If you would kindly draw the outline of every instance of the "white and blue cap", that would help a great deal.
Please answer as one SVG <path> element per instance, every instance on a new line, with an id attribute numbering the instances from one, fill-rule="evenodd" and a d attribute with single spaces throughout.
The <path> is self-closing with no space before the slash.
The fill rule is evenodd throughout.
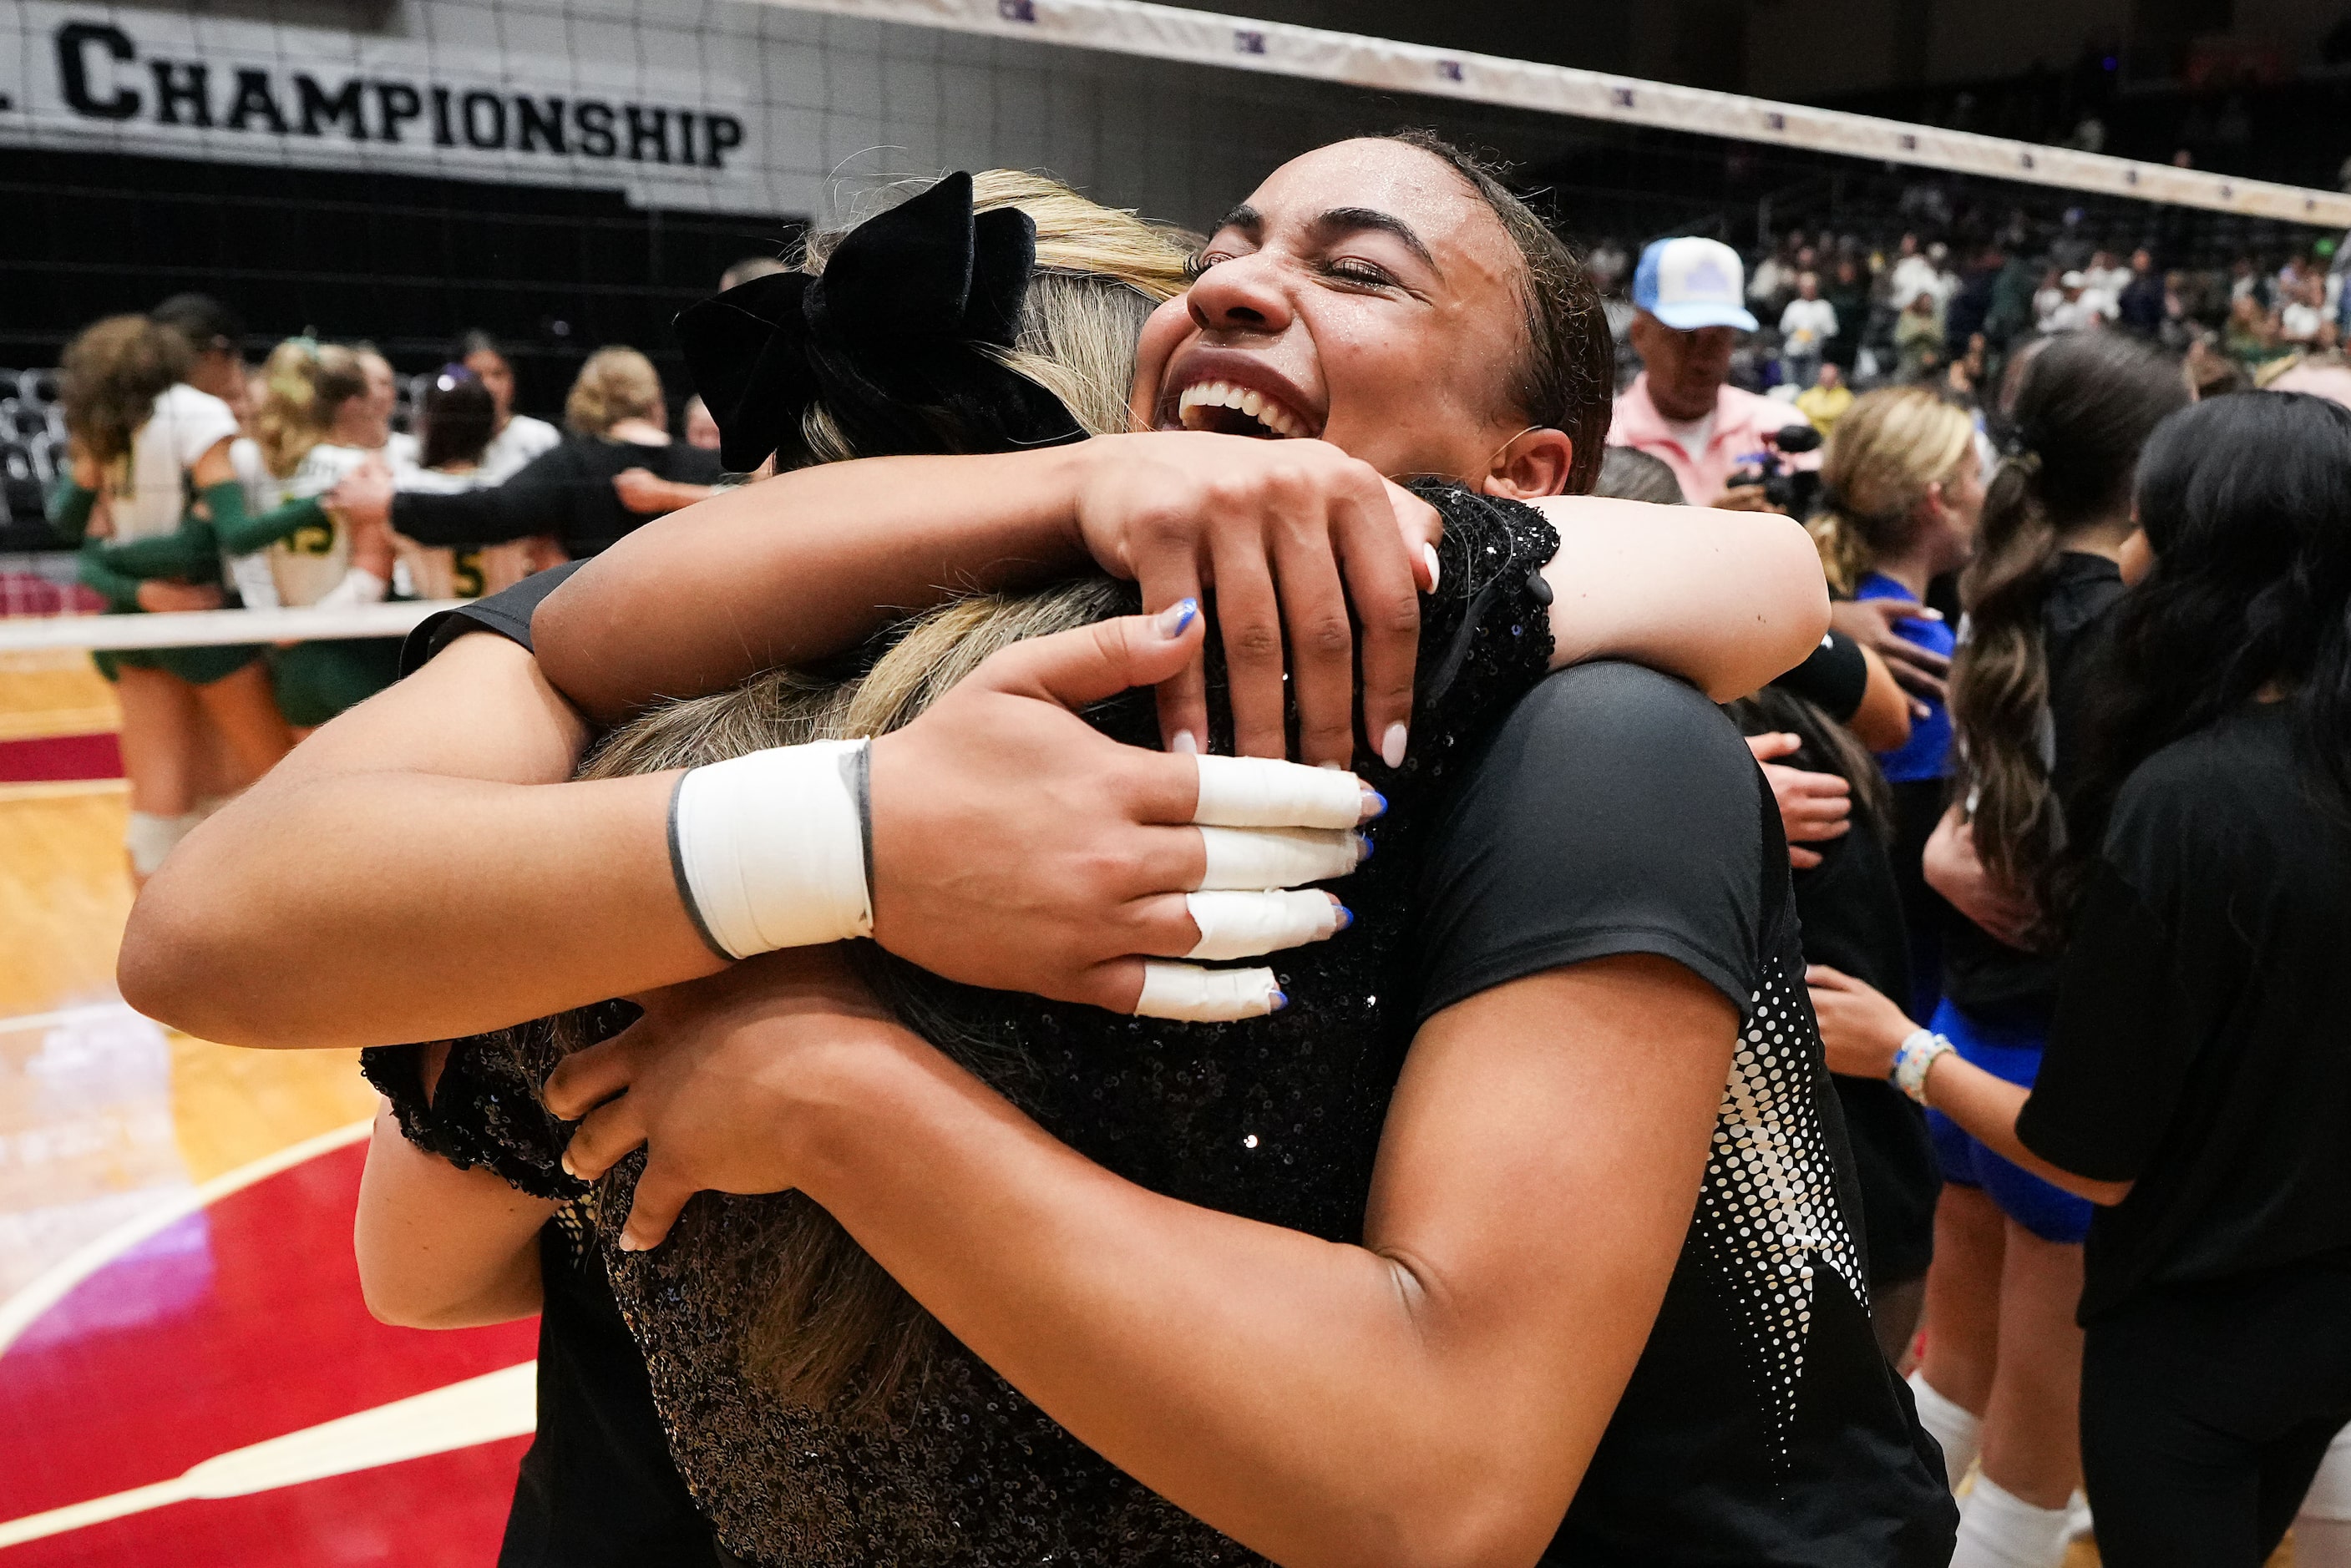
<path id="1" fill-rule="evenodd" d="M 1737 253 L 1725 244 L 1696 235 L 1654 241 L 1644 250 L 1633 282 L 1633 304 L 1673 329 L 1684 331 L 1719 326 L 1754 332 L 1758 321 L 1744 306 L 1744 267 Z"/>

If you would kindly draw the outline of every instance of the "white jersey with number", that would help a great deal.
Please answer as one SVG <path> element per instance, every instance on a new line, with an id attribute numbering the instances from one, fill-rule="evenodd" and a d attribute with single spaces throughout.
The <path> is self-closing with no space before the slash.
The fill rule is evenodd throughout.
<path id="1" fill-rule="evenodd" d="M 470 599 L 502 591 L 547 565 L 547 541 L 528 539 L 470 547 L 428 546 L 395 533 L 394 593 L 402 597 L 432 599 Z M 464 493 L 487 484 L 480 467 L 464 475 L 414 467 L 398 475 L 397 486 L 402 492 L 443 494 Z"/>
<path id="2" fill-rule="evenodd" d="M 319 523 L 307 524 L 267 548 L 269 566 L 280 605 L 296 607 L 314 604 L 340 584 L 351 566 L 350 530 L 329 516 Z M 376 454 L 365 449 L 320 443 L 305 455 L 292 475 L 282 478 L 265 472 L 261 511 L 269 511 L 287 502 L 321 496 Z"/>
<path id="3" fill-rule="evenodd" d="M 191 470 L 215 444 L 238 436 L 237 419 L 224 400 L 183 383 L 172 386 L 156 397 L 149 417 L 133 434 L 128 457 L 110 465 L 104 490 L 115 543 L 129 543 L 168 535 L 179 531 L 193 494 Z"/>

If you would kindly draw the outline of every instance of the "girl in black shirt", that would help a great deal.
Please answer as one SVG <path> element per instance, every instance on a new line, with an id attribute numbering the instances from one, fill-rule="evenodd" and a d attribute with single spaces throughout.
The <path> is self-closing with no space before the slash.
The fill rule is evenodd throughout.
<path id="1" fill-rule="evenodd" d="M 2260 393 L 2213 400 L 2171 417 L 2153 435 L 2141 467 L 2137 510 L 2157 565 L 2118 612 L 2081 731 L 2082 766 L 2069 802 L 2075 836 L 2054 856 L 2052 882 L 2060 899 L 2081 888 L 2045 1061 L 2030 1093 L 1973 1065 L 1836 980 L 1815 991 L 1833 1061 L 1857 1071 L 1888 1063 L 1934 1106 L 2008 1158 L 2101 1205 L 2090 1229 L 2083 1297 L 2082 1455 L 2105 1563 L 2253 1568 L 2275 1548 L 2331 1438 L 2351 1415 L 2351 1058 L 2343 1043 L 2351 977 L 2351 412 L 2307 395 Z"/>
<path id="2" fill-rule="evenodd" d="M 591 557 L 649 519 L 628 504 L 613 481 L 626 471 L 641 470 L 679 490 L 669 504 L 682 504 L 705 493 L 724 476 L 718 456 L 669 437 L 662 384 L 651 362 L 632 348 L 601 348 L 584 364 L 567 400 L 566 419 L 573 432 L 563 443 L 544 452 L 500 485 L 457 493 L 392 493 L 388 483 L 349 483 L 334 493 L 338 508 L 363 519 L 388 519 L 395 534 L 427 546 L 478 546 L 550 534 L 569 558 Z"/>
<path id="3" fill-rule="evenodd" d="M 1971 1061 L 2022 1085 L 2032 1082 L 2055 997 L 2056 950 L 2046 873 L 2055 850 L 2068 841 L 2061 799 L 2073 763 L 2081 655 L 2124 587 L 2117 559 L 2130 534 L 2130 473 L 2149 431 L 2187 400 L 2174 366 L 2138 344 L 2110 335 L 2072 334 L 2039 352 L 2023 376 L 2014 411 L 2019 449 L 1995 473 L 1985 501 L 1981 546 L 1960 583 L 1969 628 L 1952 674 L 1955 802 L 1928 850 L 1926 877 L 1969 919 L 1949 919 L 1943 933 L 1943 1002 L 1928 1023 Z M 1955 1486 L 1967 1469 L 1970 1437 L 1980 1435 L 1983 1473 L 1965 1509 L 1957 1568 L 2006 1561 L 2056 1567 L 2068 1544 L 2067 1501 L 2079 1481 L 2074 1412 L 2079 1340 L 2073 1324 L 2089 1207 L 1929 1112 L 1945 1181 L 1928 1293 L 1928 1350 L 1913 1382 L 1923 1413 L 1944 1443 Z M 2024 915 L 2016 924 L 1979 925 L 1986 914 L 1940 876 L 1938 852 L 1954 839 L 1971 845 L 1988 877 Z"/>

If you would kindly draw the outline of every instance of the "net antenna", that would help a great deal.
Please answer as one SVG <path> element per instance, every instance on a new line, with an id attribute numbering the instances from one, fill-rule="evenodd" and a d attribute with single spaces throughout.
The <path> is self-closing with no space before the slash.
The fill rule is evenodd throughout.
<path id="1" fill-rule="evenodd" d="M 1218 67 L 1677 131 L 2311 225 L 2351 229 L 2351 195 L 1706 89 L 1318 28 L 1123 0 L 759 0 L 777 8 L 1019 39 L 1159 60 Z"/>

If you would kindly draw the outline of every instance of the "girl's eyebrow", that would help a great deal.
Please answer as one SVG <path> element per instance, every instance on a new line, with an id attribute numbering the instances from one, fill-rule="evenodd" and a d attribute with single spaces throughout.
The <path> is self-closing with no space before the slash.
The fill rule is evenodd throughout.
<path id="1" fill-rule="evenodd" d="M 1374 209 L 1357 207 L 1341 207 L 1327 211 L 1314 221 L 1313 228 L 1319 237 L 1328 239 L 1366 231 L 1382 232 L 1395 236 L 1425 265 L 1442 275 L 1442 271 L 1430 250 L 1413 227 L 1396 215 Z"/>

